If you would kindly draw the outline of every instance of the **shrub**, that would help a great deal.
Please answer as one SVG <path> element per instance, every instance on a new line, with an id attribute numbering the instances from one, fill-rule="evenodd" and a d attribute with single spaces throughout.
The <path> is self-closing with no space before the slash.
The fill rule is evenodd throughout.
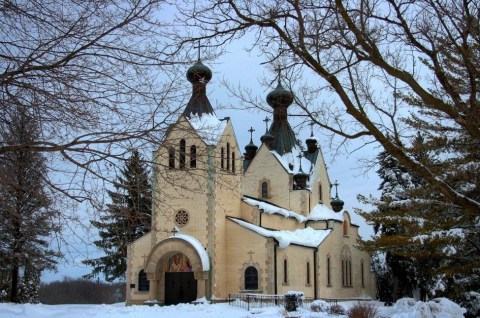
<path id="1" fill-rule="evenodd" d="M 340 305 L 336 304 L 329 306 L 329 313 L 333 314 L 344 315 L 345 313 L 345 309 Z"/>
<path id="2" fill-rule="evenodd" d="M 288 312 L 293 311 L 294 311 L 303 304 L 304 293 L 302 292 L 289 291 L 285 296 L 285 308 Z"/>
<path id="3" fill-rule="evenodd" d="M 360 302 L 351 307 L 347 312 L 347 314 L 348 318 L 374 318 L 377 314 L 377 308 L 375 304 L 374 303 L 366 302 Z"/>
<path id="4" fill-rule="evenodd" d="M 311 310 L 314 312 L 326 312 L 328 311 L 330 306 L 329 305 L 326 301 L 322 300 L 314 300 L 311 304 Z"/>

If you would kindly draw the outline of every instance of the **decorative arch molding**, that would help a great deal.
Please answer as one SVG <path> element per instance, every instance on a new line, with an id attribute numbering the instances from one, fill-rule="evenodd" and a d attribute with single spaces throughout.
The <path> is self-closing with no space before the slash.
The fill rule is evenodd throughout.
<path id="1" fill-rule="evenodd" d="M 169 258 L 178 253 L 184 254 L 189 260 L 193 270 L 195 279 L 203 280 L 208 279 L 208 273 L 210 269 L 209 256 L 198 240 L 193 237 L 182 234 L 178 234 L 176 235 L 165 239 L 155 245 L 146 260 L 145 271 L 149 280 L 160 280 L 163 270 L 163 265 L 167 263 Z"/>

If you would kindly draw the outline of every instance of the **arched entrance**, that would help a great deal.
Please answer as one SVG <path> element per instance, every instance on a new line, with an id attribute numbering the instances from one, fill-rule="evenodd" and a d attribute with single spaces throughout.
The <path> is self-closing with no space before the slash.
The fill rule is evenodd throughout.
<path id="1" fill-rule="evenodd" d="M 150 300 L 157 300 L 167 305 L 171 304 L 186 303 L 190 302 L 202 297 L 208 297 L 208 281 L 210 266 L 208 255 L 200 242 L 192 236 L 177 233 L 176 235 L 163 240 L 154 246 L 146 260 L 145 267 L 145 271 L 150 284 L 150 292 L 149 296 Z"/>
<path id="2" fill-rule="evenodd" d="M 190 261 L 187 256 L 182 253 L 177 253 L 170 257 L 164 269 L 165 275 L 165 305 L 169 305 L 183 303 L 189 303 L 197 299 L 197 282 L 194 278 L 193 270 Z"/>

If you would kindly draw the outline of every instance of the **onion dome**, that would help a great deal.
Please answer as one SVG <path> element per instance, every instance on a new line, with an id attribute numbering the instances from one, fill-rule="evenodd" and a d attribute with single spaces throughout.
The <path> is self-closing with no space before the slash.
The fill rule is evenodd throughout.
<path id="1" fill-rule="evenodd" d="M 312 132 L 310 137 L 306 139 L 307 151 L 310 154 L 314 153 L 318 148 L 317 143 L 317 139 L 314 137 L 313 132 Z"/>
<path id="2" fill-rule="evenodd" d="M 201 116 L 204 114 L 215 114 L 206 94 L 206 84 L 210 81 L 212 77 L 212 71 L 199 60 L 198 59 L 197 63 L 190 67 L 187 71 L 186 76 L 189 82 L 191 82 L 193 87 L 192 91 L 192 95 L 183 113 L 183 115 L 189 119 L 196 115 Z"/>
<path id="3" fill-rule="evenodd" d="M 333 211 L 338 212 L 339 212 L 343 209 L 344 203 L 344 201 L 338 198 L 338 185 L 339 185 L 337 181 L 334 181 L 336 182 L 332 185 L 336 187 L 336 194 L 335 198 L 332 199 L 330 203 L 331 206 Z"/>
<path id="4" fill-rule="evenodd" d="M 186 74 L 188 79 L 191 83 L 200 82 L 208 83 L 211 79 L 212 77 L 212 73 L 210 69 L 206 66 L 199 60 L 198 59 L 197 63 L 192 66 L 188 69 Z"/>
<path id="5" fill-rule="evenodd" d="M 267 95 L 266 100 L 269 105 L 273 108 L 282 107 L 286 108 L 292 104 L 294 96 L 292 92 L 288 91 L 284 89 L 279 80 L 277 87 L 271 92 Z"/>
<path id="6" fill-rule="evenodd" d="M 307 181 L 309 177 L 309 175 L 302 170 L 301 167 L 300 168 L 299 172 L 295 173 L 293 178 L 294 180 L 294 189 L 304 190 L 307 186 Z"/>
<path id="7" fill-rule="evenodd" d="M 280 74 L 277 87 L 267 95 L 266 100 L 269 105 L 273 108 L 273 121 L 269 131 L 268 131 L 274 138 L 271 142 L 270 150 L 274 150 L 281 155 L 291 152 L 293 148 L 299 146 L 294 133 L 288 122 L 288 115 L 287 108 L 292 104 L 294 97 L 293 93 L 283 88 L 280 82 Z M 270 141 L 268 135 L 265 139 Z"/>
<path id="8" fill-rule="evenodd" d="M 246 152 L 244 154 L 246 160 L 252 160 L 254 157 L 258 148 L 253 142 L 253 131 L 256 131 L 251 127 L 249 131 L 251 135 L 250 143 L 247 145 L 245 147 Z"/>

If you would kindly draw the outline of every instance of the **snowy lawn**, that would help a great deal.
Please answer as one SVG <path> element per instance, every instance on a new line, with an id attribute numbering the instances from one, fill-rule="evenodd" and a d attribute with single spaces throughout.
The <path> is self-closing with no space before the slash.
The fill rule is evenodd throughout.
<path id="1" fill-rule="evenodd" d="M 184 304 L 173 306 L 152 306 L 132 306 L 126 307 L 123 303 L 111 305 L 68 305 L 18 304 L 0 303 L 0 318 L 42 318 L 46 317 L 65 318 L 132 318 L 136 317 L 141 318 L 226 318 L 276 318 L 285 317 L 286 312 L 280 307 L 273 307 L 258 309 L 253 309 L 249 311 L 225 304 L 200 304 L 196 305 Z M 378 307 L 378 317 L 395 318 L 463 318 L 464 309 L 447 299 L 441 298 L 426 303 L 416 302 L 412 299 L 401 299 L 393 307 L 385 307 L 379 302 L 374 302 Z M 306 318 L 327 317 L 334 317 L 341 318 L 347 316 L 331 315 L 324 313 L 316 313 L 306 309 L 302 309 L 296 312 L 289 313 L 290 316 Z M 358 302 L 351 301 L 349 302 L 339 302 L 346 310 Z"/>

